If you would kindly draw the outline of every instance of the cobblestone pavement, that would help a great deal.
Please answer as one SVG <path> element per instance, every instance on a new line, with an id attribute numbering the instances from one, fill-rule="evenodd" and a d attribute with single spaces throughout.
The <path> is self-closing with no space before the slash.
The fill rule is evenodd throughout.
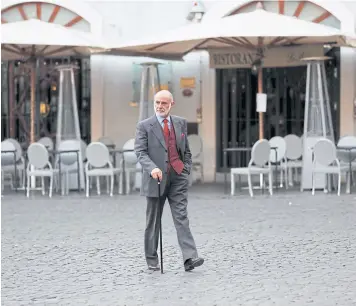
<path id="1" fill-rule="evenodd" d="M 170 212 L 166 205 L 163 218 L 164 261 L 165 273 L 147 271 L 143 254 L 143 237 L 145 222 L 145 200 L 137 195 L 107 197 L 95 195 L 89 199 L 75 193 L 67 197 L 56 195 L 51 200 L 38 194 L 27 200 L 22 192 L 18 195 L 5 194 L 2 201 L 2 305 L 204 305 L 322 305 L 356 305 L 356 195 L 341 195 L 319 193 L 313 197 L 309 193 L 289 192 L 280 192 L 272 197 L 259 194 L 251 200 L 245 192 L 243 196 L 224 196 L 221 187 L 205 185 L 193 188 L 190 193 L 189 212 L 191 227 L 201 256 L 205 258 L 205 264 L 191 272 L 184 272 L 180 253 Z"/>

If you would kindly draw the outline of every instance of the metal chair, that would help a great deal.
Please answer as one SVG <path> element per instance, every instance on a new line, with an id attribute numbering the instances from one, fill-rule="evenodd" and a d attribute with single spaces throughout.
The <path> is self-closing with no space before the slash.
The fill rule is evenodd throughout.
<path id="1" fill-rule="evenodd" d="M 274 136 L 276 137 L 272 137 L 269 141 L 270 147 L 274 147 L 278 148 L 270 151 L 270 162 L 277 165 L 279 164 L 280 166 L 280 187 L 283 187 L 283 181 L 285 181 L 286 187 L 287 188 L 288 188 L 287 179 L 287 170 L 285 162 L 286 148 L 286 143 L 285 141 L 282 137 L 278 136 Z"/>
<path id="2" fill-rule="evenodd" d="M 98 142 L 94 142 L 89 144 L 86 150 L 87 161 L 85 165 L 86 187 L 86 197 L 89 197 L 90 181 L 89 182 L 90 177 L 97 177 L 97 194 L 100 195 L 99 177 L 103 176 L 111 178 L 110 183 L 110 196 L 113 196 L 114 182 L 114 178 L 116 174 L 121 175 L 122 169 L 114 168 L 110 160 L 110 156 L 108 148 L 102 143 Z"/>
<path id="3" fill-rule="evenodd" d="M 15 168 L 14 153 L 17 159 L 17 153 L 15 145 L 11 141 L 7 140 L 5 140 L 1 142 L 1 175 L 2 191 L 4 187 L 5 177 L 5 176 L 9 176 L 11 181 L 11 186 L 13 189 L 14 185 L 13 180 L 13 175 L 15 172 Z M 4 152 L 6 151 L 7 153 Z"/>
<path id="4" fill-rule="evenodd" d="M 143 172 L 141 166 L 138 166 L 138 160 L 136 155 L 133 151 L 131 152 L 124 152 L 121 159 L 120 166 L 123 170 L 124 171 L 123 175 L 125 175 L 126 189 L 126 194 L 129 194 L 131 189 L 131 178 L 133 174 L 139 173 Z M 129 139 L 123 146 L 123 150 L 134 150 L 134 147 L 135 139 Z M 122 194 L 123 188 L 123 176 L 121 176 L 119 188 L 119 193 Z M 125 167 L 123 167 L 123 163 L 125 163 Z"/>
<path id="5" fill-rule="evenodd" d="M 287 175 L 288 185 L 292 186 L 294 185 L 293 170 L 301 169 L 303 165 L 302 163 L 303 147 L 302 143 L 302 139 L 296 135 L 292 134 L 290 134 L 284 137 L 284 139 L 286 144 L 285 165 L 285 166 L 287 170 Z"/>
<path id="6" fill-rule="evenodd" d="M 271 196 L 273 193 L 273 187 L 272 172 L 270 158 L 270 151 L 271 153 L 270 145 L 268 141 L 263 139 L 256 142 L 253 147 L 251 153 L 251 158 L 247 167 L 235 168 L 231 168 L 230 173 L 231 171 L 231 195 L 235 195 L 235 175 L 247 175 L 248 179 L 248 185 L 250 196 L 253 197 L 253 188 L 252 184 L 251 175 L 256 174 L 261 175 L 268 174 L 269 186 L 269 192 Z"/>
<path id="7" fill-rule="evenodd" d="M 356 150 L 354 149 L 349 150 L 351 151 L 340 150 L 337 148 L 337 155 L 340 161 L 340 165 L 342 166 L 346 165 L 350 167 L 350 162 L 351 164 L 351 172 L 350 174 L 352 178 L 353 185 L 355 185 L 356 183 L 355 179 L 354 174 L 356 170 Z M 347 147 L 355 148 L 356 146 L 356 137 L 354 136 L 342 136 L 344 137 L 340 138 L 337 144 L 337 147 Z M 352 186 L 348 186 L 349 189 Z"/>
<path id="8" fill-rule="evenodd" d="M 30 187 L 30 177 L 41 177 L 42 183 L 42 194 L 45 195 L 45 189 L 44 178 L 48 176 L 50 180 L 49 191 L 49 197 L 52 197 L 53 184 L 54 178 L 58 173 L 58 169 L 54 169 L 49 161 L 49 155 L 47 150 L 45 146 L 39 143 L 34 143 L 29 146 L 27 151 L 28 161 L 26 172 L 27 172 L 27 197 L 29 197 Z"/>
<path id="9" fill-rule="evenodd" d="M 338 196 L 340 195 L 341 183 L 341 172 L 348 172 L 348 166 L 341 166 L 338 158 L 337 157 L 337 153 L 336 148 L 334 144 L 331 140 L 327 139 L 321 139 L 317 141 L 313 148 L 312 178 L 312 195 L 316 194 L 315 193 L 315 186 L 316 174 L 338 174 Z"/>
<path id="10" fill-rule="evenodd" d="M 349 163 L 351 160 L 353 170 L 356 170 L 356 162 L 355 164 L 356 156 L 356 149 L 352 149 L 350 153 L 346 151 L 342 150 L 337 150 L 337 155 L 342 165 L 344 163 L 350 164 Z M 337 147 L 356 147 L 356 137 L 354 136 L 344 136 L 339 139 L 339 140 L 337 144 Z"/>
<path id="11" fill-rule="evenodd" d="M 20 188 L 24 190 L 25 188 L 25 159 L 23 155 L 23 150 L 20 144 L 17 140 L 12 138 L 8 138 L 7 140 L 11 142 L 15 146 L 16 154 L 16 168 L 17 172 L 15 177 L 14 169 L 14 165 L 4 166 L 4 170 L 7 172 L 12 172 L 12 175 L 13 173 L 15 179 L 17 180 L 17 176 L 20 180 L 20 184 L 21 186 Z"/>

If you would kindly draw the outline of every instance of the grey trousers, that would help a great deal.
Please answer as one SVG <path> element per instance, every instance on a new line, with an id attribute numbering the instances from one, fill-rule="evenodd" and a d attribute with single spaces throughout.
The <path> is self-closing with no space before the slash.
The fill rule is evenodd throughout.
<path id="1" fill-rule="evenodd" d="M 166 186 L 163 194 L 161 197 L 161 203 L 158 203 L 158 190 L 157 193 L 157 197 L 147 197 L 146 224 L 144 244 L 145 242 L 145 252 L 146 260 L 148 265 L 158 265 L 158 258 L 157 251 L 159 239 L 159 214 L 158 207 L 160 207 L 162 213 L 166 198 L 168 200 L 177 234 L 179 245 L 181 249 L 183 257 L 183 263 L 186 259 L 199 257 L 198 255 L 194 239 L 190 230 L 187 210 L 188 181 L 188 174 L 183 173 L 179 176 L 172 168 L 168 173 Z M 162 236 L 164 237 L 164 232 Z"/>

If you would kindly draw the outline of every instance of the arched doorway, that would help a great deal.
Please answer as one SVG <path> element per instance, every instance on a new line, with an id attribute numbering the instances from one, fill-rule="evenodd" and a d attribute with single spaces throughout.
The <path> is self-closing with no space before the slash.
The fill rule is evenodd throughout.
<path id="1" fill-rule="evenodd" d="M 226 147 L 251 147 L 258 138 L 258 115 L 256 108 L 257 77 L 252 73 L 251 69 L 242 68 L 234 69 L 216 69 L 216 77 L 217 105 L 216 109 L 217 135 L 216 145 L 217 165 L 217 171 L 228 171 L 223 168 L 224 163 L 222 153 L 222 149 Z M 304 120 L 304 114 L 306 66 L 283 68 L 264 68 L 263 75 L 264 75 L 263 86 L 268 98 L 267 111 L 265 115 L 264 130 L 265 138 L 269 139 L 274 136 L 284 136 L 291 133 L 301 136 L 303 132 Z M 222 17 L 254 11 L 258 2 L 262 4 L 265 10 L 335 27 L 340 29 L 340 21 L 327 10 L 309 1 L 251 1 L 230 9 Z M 333 58 L 326 63 L 327 73 L 336 139 L 339 133 L 340 91 L 340 51 L 336 48 L 331 50 L 325 48 L 324 53 Z M 249 161 L 244 154 L 238 156 L 232 154 L 228 161 L 228 167 L 241 166 Z"/>
<path id="2" fill-rule="evenodd" d="M 57 122 L 57 111 L 59 76 L 56 66 L 62 64 L 74 63 L 80 67 L 76 72 L 76 86 L 78 106 L 82 138 L 90 141 L 90 58 L 67 57 L 59 58 L 42 58 L 37 61 L 36 116 L 36 139 L 44 136 L 55 137 Z M 25 145 L 29 143 L 30 109 L 30 76 L 28 63 L 20 60 L 3 62 L 1 67 L 2 73 L 2 135 L 2 139 L 10 137 L 15 138 Z M 61 1 L 53 1 L 49 3 L 42 1 L 33 2 L 25 1 L 18 3 L 14 1 L 8 1 L 8 6 L 2 5 L 1 18 L 1 24 L 31 19 L 37 19 L 82 31 L 91 31 L 91 25 L 88 20 L 66 5 Z"/>

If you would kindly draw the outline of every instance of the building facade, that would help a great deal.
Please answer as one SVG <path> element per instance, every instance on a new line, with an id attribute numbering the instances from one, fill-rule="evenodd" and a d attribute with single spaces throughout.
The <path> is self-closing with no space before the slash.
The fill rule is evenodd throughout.
<path id="1" fill-rule="evenodd" d="M 190 124 L 189 129 L 191 133 L 198 133 L 203 141 L 204 180 L 208 182 L 215 180 L 216 173 L 222 171 L 220 154 L 222 146 L 235 141 L 237 137 L 246 144 L 253 141 L 255 118 L 253 105 L 255 88 L 255 77 L 247 68 L 236 68 L 214 69 L 209 67 L 209 57 L 206 52 L 189 54 L 183 62 L 174 62 L 160 61 L 161 85 L 172 90 L 176 103 L 173 113 L 187 118 Z M 2 5 L 2 23 L 31 18 L 39 18 L 104 36 L 119 43 L 136 38 L 151 36 L 156 32 L 165 31 L 189 23 L 187 17 L 193 5 L 191 1 L 97 1 L 86 0 L 66 1 L 55 0 L 49 1 L 33 1 L 3 0 Z M 102 136 L 111 137 L 119 147 L 135 135 L 135 127 L 139 116 L 138 99 L 141 64 L 150 59 L 104 55 L 93 55 L 90 62 L 89 84 L 79 89 L 82 106 L 82 130 L 89 125 L 88 140 L 96 140 Z M 305 66 L 282 69 L 266 68 L 264 87 L 276 98 L 271 101 L 267 116 L 267 136 L 278 134 L 282 136 L 290 131 L 300 135 L 303 117 L 302 98 L 304 88 Z M 356 134 L 356 118 L 354 103 L 356 96 L 356 51 L 346 48 L 340 48 L 327 53 L 333 59 L 326 63 L 327 67 L 334 121 L 337 136 Z M 266 10 L 324 24 L 353 34 L 356 30 L 356 2 L 314 0 L 316 1 L 261 1 Z M 246 12 L 255 8 L 257 1 L 199 1 L 205 11 L 201 22 L 211 22 L 225 16 Z M 3 95 L 13 90 L 13 83 L 2 84 Z M 10 115 L 11 106 L 7 111 L 7 119 Z M 226 92 L 233 93 L 226 97 Z"/>

